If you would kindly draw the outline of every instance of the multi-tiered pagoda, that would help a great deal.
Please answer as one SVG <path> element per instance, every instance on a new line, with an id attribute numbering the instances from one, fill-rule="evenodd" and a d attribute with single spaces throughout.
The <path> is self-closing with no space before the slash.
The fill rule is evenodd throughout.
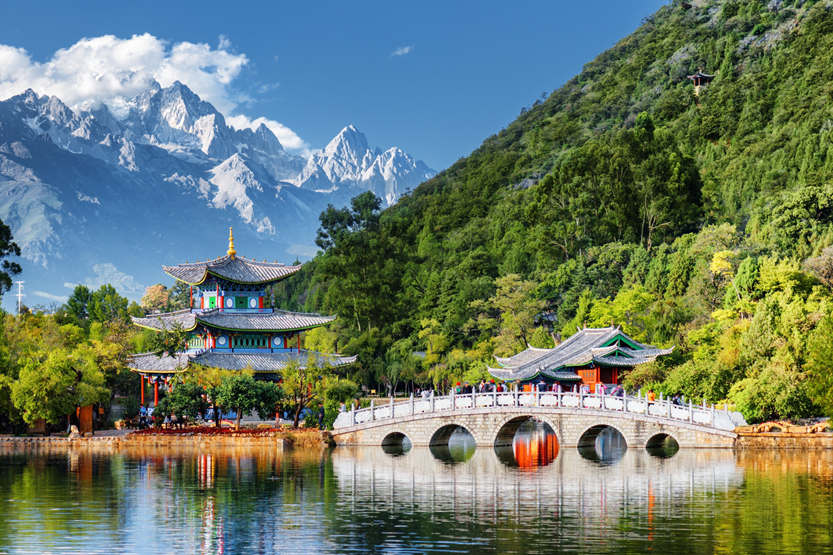
<path id="1" fill-rule="evenodd" d="M 172 330 L 178 327 L 189 333 L 187 351 L 160 356 L 151 352 L 130 356 L 129 367 L 142 376 L 142 403 L 144 404 L 145 379 L 154 384 L 154 405 L 158 400 L 159 382 L 166 383 L 174 375 L 195 364 L 207 367 L 231 370 L 253 370 L 256 376 L 275 377 L 293 360 L 303 367 L 312 359 L 318 365 L 340 366 L 354 362 L 356 358 L 308 351 L 301 348 L 301 332 L 331 323 L 336 317 L 278 310 L 265 306 L 265 288 L 297 272 L 301 265 L 290 266 L 274 262 L 259 261 L 236 256 L 231 227 L 227 255 L 210 261 L 163 266 L 163 270 L 173 278 L 189 285 L 189 308 L 179 311 L 132 318 L 136 325 L 158 331 Z"/>

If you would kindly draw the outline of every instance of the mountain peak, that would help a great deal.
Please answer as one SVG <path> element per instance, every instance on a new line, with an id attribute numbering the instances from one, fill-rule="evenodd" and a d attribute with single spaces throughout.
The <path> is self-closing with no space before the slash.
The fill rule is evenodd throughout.
<path id="1" fill-rule="evenodd" d="M 368 143 L 365 135 L 359 131 L 354 125 L 350 124 L 342 129 L 327 145 L 324 150 L 325 155 L 345 157 L 358 161 L 360 161 L 365 152 L 369 150 Z"/>

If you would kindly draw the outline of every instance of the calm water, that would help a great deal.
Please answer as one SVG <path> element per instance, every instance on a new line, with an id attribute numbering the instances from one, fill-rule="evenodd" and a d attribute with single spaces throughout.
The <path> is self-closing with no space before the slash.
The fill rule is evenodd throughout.
<path id="1" fill-rule="evenodd" d="M 0 498 L 4 507 L 0 527 L 0 552 L 166 553 L 475 552 L 544 552 L 833 553 L 833 454 L 826 452 L 737 452 L 721 450 L 681 450 L 667 459 L 634 449 L 617 451 L 614 439 L 601 438 L 595 458 L 574 448 L 559 449 L 542 430 L 527 430 L 502 450 L 474 449 L 459 440 L 446 449 L 339 448 L 321 453 L 285 453 L 246 449 L 168 452 L 134 450 L 108 455 L 77 451 L 0 451 Z"/>

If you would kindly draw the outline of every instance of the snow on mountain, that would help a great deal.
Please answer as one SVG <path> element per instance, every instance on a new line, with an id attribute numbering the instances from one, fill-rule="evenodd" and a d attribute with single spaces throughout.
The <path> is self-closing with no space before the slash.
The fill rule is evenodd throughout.
<path id="1" fill-rule="evenodd" d="M 275 229 L 267 215 L 256 219 L 254 212 L 254 203 L 248 193 L 252 191 L 263 192 L 264 190 L 262 186 L 246 163 L 239 154 L 234 154 L 222 163 L 209 171 L 213 175 L 209 181 L 217 187 L 216 191 L 211 201 L 214 206 L 221 209 L 231 205 L 236 209 L 243 221 L 254 225 L 258 233 L 275 234 Z"/>
<path id="2" fill-rule="evenodd" d="M 321 152 L 313 154 L 295 181 L 296 186 L 321 192 L 332 192 L 342 188 L 372 191 L 383 199 L 387 205 L 394 204 L 405 191 L 434 176 L 436 172 L 420 161 L 416 160 L 396 146 L 384 151 L 370 148 L 365 136 L 352 125 L 348 125 L 337 134 Z"/>
<path id="3" fill-rule="evenodd" d="M 28 290 L 42 293 L 44 303 L 66 295 L 77 282 L 95 286 L 106 281 L 121 284 L 124 294 L 137 299 L 144 286 L 164 280 L 158 265 L 221 255 L 228 225 L 233 225 L 243 254 L 263 254 L 286 261 L 312 256 L 319 214 L 330 204 L 342 206 L 362 190 L 372 190 L 391 205 L 404 192 L 435 173 L 396 147 L 384 151 L 369 148 L 366 137 L 350 124 L 309 161 L 286 150 L 266 124 L 253 129 L 230 127 L 223 115 L 180 82 L 164 88 L 155 83 L 127 103 L 125 112 L 118 118 L 103 104 L 75 112 L 55 96 L 42 96 L 31 90 L 0 102 L 0 218 L 9 225 L 23 253 L 24 278 Z M 38 304 L 38 298 L 26 298 L 28 305 Z"/>

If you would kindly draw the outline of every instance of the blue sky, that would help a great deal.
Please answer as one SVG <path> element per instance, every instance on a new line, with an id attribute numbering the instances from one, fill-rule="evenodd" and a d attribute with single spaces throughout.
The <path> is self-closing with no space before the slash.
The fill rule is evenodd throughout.
<path id="1" fill-rule="evenodd" d="M 397 145 L 439 170 L 472 151 L 488 136 L 500 130 L 545 91 L 553 91 L 581 69 L 582 65 L 634 30 L 642 19 L 667 2 L 658 0 L 584 0 L 580 2 L 274 2 L 255 4 L 240 2 L 7 2 L 0 5 L 0 44 L 25 50 L 31 65 L 48 63 L 59 49 L 67 49 L 82 39 L 110 35 L 123 39 L 146 33 L 171 48 L 180 43 L 205 44 L 241 63 L 233 67 L 233 78 L 219 86 L 217 97 L 224 113 L 268 118 L 289 127 L 310 148 L 320 148 L 345 125 L 351 122 L 367 135 L 371 144 L 383 147 Z"/>

